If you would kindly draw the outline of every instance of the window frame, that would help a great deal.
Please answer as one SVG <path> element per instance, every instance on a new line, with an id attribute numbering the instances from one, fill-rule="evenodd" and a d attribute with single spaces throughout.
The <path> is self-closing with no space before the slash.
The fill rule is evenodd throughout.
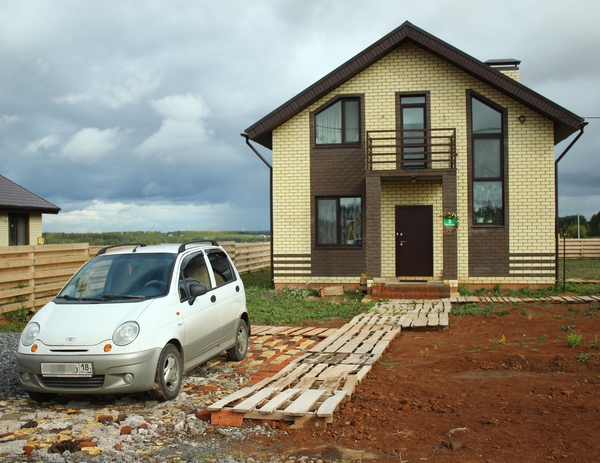
<path id="1" fill-rule="evenodd" d="M 427 146 L 430 142 L 430 96 L 429 91 L 417 92 L 401 92 L 397 93 L 397 110 L 398 114 L 397 119 L 397 129 L 399 133 L 398 141 L 403 148 L 407 148 L 411 144 L 406 142 L 405 131 L 409 132 L 411 129 L 404 129 L 405 118 L 404 115 L 404 109 L 422 109 L 423 113 L 423 142 L 423 152 L 422 150 L 423 159 L 406 159 L 406 156 L 411 156 L 411 152 L 405 152 L 402 149 L 401 155 L 402 161 L 400 170 L 423 169 L 427 169 L 431 168 L 431 163 L 426 160 L 428 152 Z M 407 98 L 422 98 L 423 102 L 402 102 Z M 421 152 L 415 152 L 417 156 Z M 414 129 L 415 132 L 420 129 Z"/>
<path id="2" fill-rule="evenodd" d="M 363 122 L 362 119 L 362 98 L 359 96 L 345 96 L 336 98 L 313 113 L 314 131 L 313 142 L 315 147 L 328 147 L 351 146 L 360 146 L 363 140 L 362 131 Z M 319 133 L 317 119 L 320 114 L 338 104 L 341 104 L 341 127 L 341 142 L 337 143 L 318 143 L 318 137 Z M 345 107 L 347 102 L 357 102 L 357 107 L 358 137 L 358 141 L 346 141 L 346 133 L 348 128 L 346 124 L 346 114 Z"/>
<path id="3" fill-rule="evenodd" d="M 363 244 L 363 228 L 362 224 L 363 220 L 363 199 L 361 195 L 349 195 L 345 196 L 317 196 L 315 199 L 315 209 L 316 213 L 315 218 L 315 245 L 320 248 L 326 247 L 345 248 L 361 248 Z M 360 243 L 342 243 L 341 210 L 341 199 L 360 199 Z M 335 200 L 336 204 L 336 209 L 335 213 L 336 217 L 336 221 L 335 225 L 336 229 L 336 243 L 320 243 L 319 223 L 320 211 L 320 200 Z"/>
<path id="4" fill-rule="evenodd" d="M 470 127 L 469 125 L 471 161 L 470 164 L 471 169 L 470 184 L 471 199 L 470 203 L 471 225 L 475 227 L 503 227 L 506 223 L 506 210 L 507 206 L 506 195 L 506 171 L 505 166 L 506 154 L 505 150 L 506 145 L 507 127 L 506 109 L 480 95 L 471 92 L 469 96 L 469 106 L 468 104 Z M 500 222 L 477 222 L 477 218 L 475 212 L 475 183 L 500 184 L 500 195 L 502 199 L 501 218 Z M 477 140 L 497 140 L 499 145 L 499 175 L 494 177 L 489 176 L 485 177 L 476 177 L 476 153 L 475 146 Z M 475 123 L 473 113 L 473 100 L 477 100 L 480 103 L 499 113 L 500 119 L 500 131 L 475 134 L 473 130 Z"/>

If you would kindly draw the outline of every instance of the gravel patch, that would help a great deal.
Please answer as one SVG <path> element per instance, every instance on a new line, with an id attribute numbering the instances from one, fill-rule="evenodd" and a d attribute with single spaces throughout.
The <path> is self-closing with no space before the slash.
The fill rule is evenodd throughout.
<path id="1" fill-rule="evenodd" d="M 8 398 L 20 396 L 26 394 L 21 386 L 17 375 L 16 352 L 20 336 L 20 333 L 0 333 L 0 400 L 5 400 Z"/>
<path id="2" fill-rule="evenodd" d="M 253 463 L 265 462 L 320 463 L 321 459 L 304 456 L 274 456 L 261 460 L 237 454 L 231 455 L 232 443 L 248 442 L 259 436 L 272 437 L 276 434 L 288 434 L 266 426 L 249 423 L 240 428 L 217 427 L 197 419 L 195 412 L 220 397 L 215 395 L 233 391 L 243 385 L 247 379 L 235 373 L 231 366 L 205 364 L 189 372 L 184 379 L 189 394 L 182 392 L 174 401 L 158 402 L 142 394 L 102 399 L 96 396 L 62 396 L 41 404 L 31 401 L 20 385 L 17 375 L 16 354 L 20 333 L 0 333 L 0 461 L 12 462 L 99 463 L 111 462 L 126 463 L 141 461 L 156 463 L 168 462 Z M 78 439 L 89 435 L 94 436 L 93 444 L 104 449 L 98 455 L 76 450 L 69 445 Z M 24 454 L 30 439 L 35 436 L 35 441 L 55 441 L 53 447 L 35 446 L 29 455 Z M 122 418 L 122 423 L 111 418 L 100 427 L 98 416 L 102 414 Z M 22 428 L 33 427 L 35 432 L 28 436 L 17 435 Z M 194 392 L 204 387 L 213 387 L 223 392 Z M 57 431 L 69 433 L 70 440 L 60 441 Z M 123 435 L 123 426 L 131 428 L 131 434 Z M 78 411 L 72 414 L 64 414 L 66 409 Z"/>

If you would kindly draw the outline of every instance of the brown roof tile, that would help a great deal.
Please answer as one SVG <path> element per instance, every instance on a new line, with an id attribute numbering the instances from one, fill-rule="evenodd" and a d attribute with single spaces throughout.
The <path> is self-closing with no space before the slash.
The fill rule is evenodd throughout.
<path id="1" fill-rule="evenodd" d="M 7 209 L 25 209 L 39 211 L 45 213 L 50 213 L 57 214 L 61 209 L 56 206 L 3 176 L 0 174 L 0 208 Z"/>

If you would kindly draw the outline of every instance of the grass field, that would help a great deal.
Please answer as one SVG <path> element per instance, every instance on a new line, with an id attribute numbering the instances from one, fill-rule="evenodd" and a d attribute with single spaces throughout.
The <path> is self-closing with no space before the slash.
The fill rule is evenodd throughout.
<path id="1" fill-rule="evenodd" d="M 358 292 L 346 292 L 342 298 L 321 298 L 314 289 L 294 289 L 274 290 L 270 288 L 270 270 L 266 269 L 261 271 L 242 275 L 246 290 L 248 308 L 252 323 L 273 325 L 282 324 L 298 325 L 335 319 L 348 319 L 369 309 L 370 305 L 362 303 L 363 296 Z M 580 279 L 600 281 L 600 259 L 591 260 L 578 259 L 566 261 L 566 279 Z M 544 297 L 563 293 L 563 285 L 561 280 L 557 286 L 535 290 L 525 288 L 519 291 L 497 289 L 472 291 L 467 287 L 459 287 L 461 294 L 468 295 L 501 294 L 516 297 L 524 296 L 531 297 Z M 4 323 L 0 324 L 0 332 L 21 332 L 28 318 L 24 310 L 4 315 Z M 600 295 L 600 284 L 588 284 L 566 283 L 565 290 L 579 295 Z M 559 273 L 562 278 L 562 265 Z"/>
<path id="2" fill-rule="evenodd" d="M 600 259 L 574 259 L 570 260 L 566 260 L 565 268 L 566 272 L 566 279 L 578 279 L 600 281 Z M 559 278 L 563 279 L 563 262 L 559 261 Z"/>
<path id="3" fill-rule="evenodd" d="M 320 298 L 317 291 L 312 289 L 288 289 L 276 290 L 270 289 L 270 270 L 263 271 L 242 275 L 245 284 L 248 309 L 252 323 L 273 325 L 286 324 L 299 325 L 314 322 L 336 319 L 348 319 L 368 309 L 370 305 L 361 303 L 363 295 L 358 292 L 346 292 L 343 297 L 329 298 Z"/>

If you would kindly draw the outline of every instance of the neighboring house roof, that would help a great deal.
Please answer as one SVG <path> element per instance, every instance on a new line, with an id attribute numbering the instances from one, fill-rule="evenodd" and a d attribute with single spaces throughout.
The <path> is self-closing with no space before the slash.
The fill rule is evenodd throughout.
<path id="1" fill-rule="evenodd" d="M 60 208 L 47 201 L 1 175 L 0 176 L 0 208 L 5 209 L 27 209 L 44 213 L 49 213 L 58 214 Z"/>
<path id="2" fill-rule="evenodd" d="M 497 70 L 424 31 L 407 21 L 399 27 L 330 73 L 248 128 L 246 132 L 250 139 L 272 150 L 272 131 L 299 113 L 403 44 L 409 41 L 444 60 L 524 105 L 543 115 L 554 122 L 554 143 L 557 144 L 579 129 L 584 120 L 580 117 L 544 97 Z"/>

